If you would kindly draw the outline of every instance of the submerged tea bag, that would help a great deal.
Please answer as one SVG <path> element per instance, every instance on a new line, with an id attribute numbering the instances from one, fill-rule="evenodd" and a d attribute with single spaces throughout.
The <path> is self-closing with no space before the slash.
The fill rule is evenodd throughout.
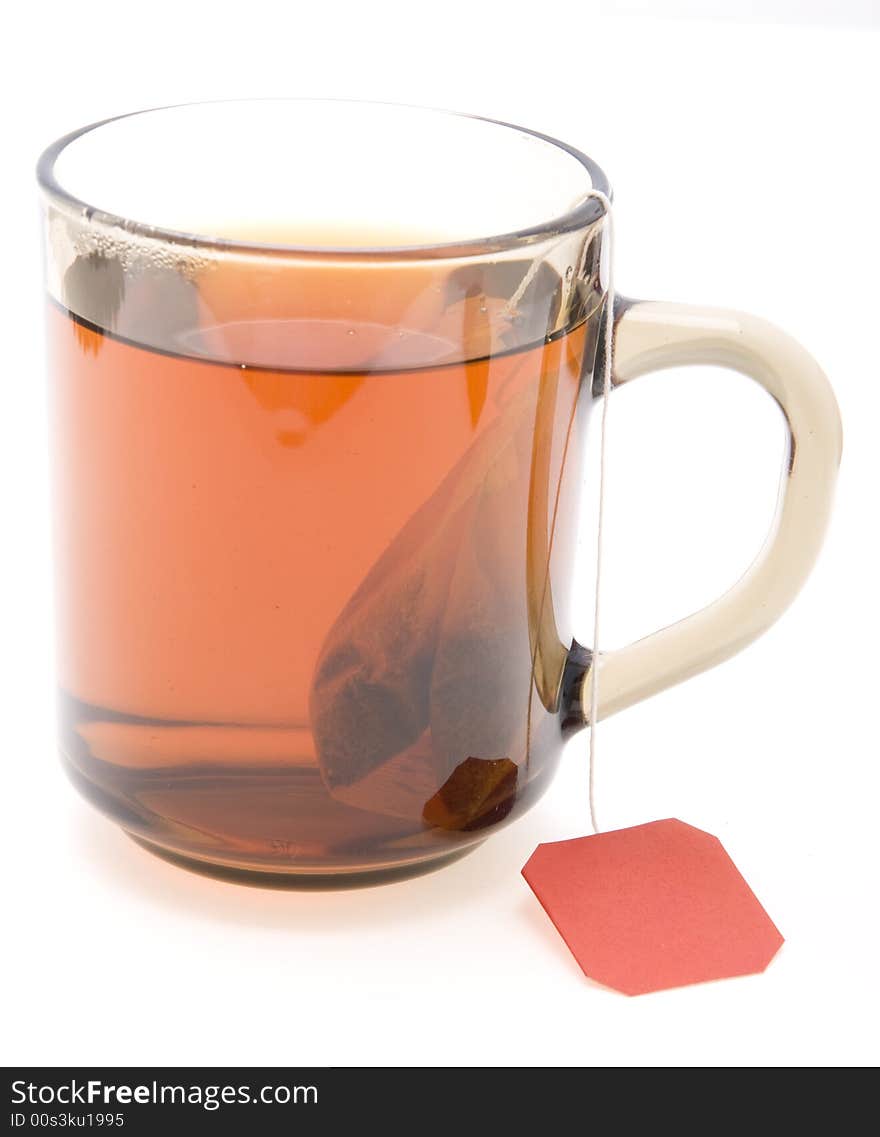
<path id="1" fill-rule="evenodd" d="M 448 828 L 473 828 L 499 818 L 513 805 L 519 766 L 527 754 L 526 708 L 530 693 L 533 653 L 530 638 L 531 605 L 543 601 L 543 582 L 529 582 L 527 564 L 529 499 L 534 483 L 536 416 L 547 413 L 540 354 L 524 353 L 508 364 L 506 382 L 487 399 L 490 361 L 478 357 L 518 315 L 508 298 L 522 283 L 523 309 L 546 320 L 559 304 L 559 277 L 545 266 L 528 281 L 527 265 L 505 265 L 496 280 L 450 280 L 447 320 L 458 318 L 478 362 L 470 366 L 468 397 L 471 416 L 482 421 L 474 441 L 438 488 L 396 536 L 344 608 L 324 643 L 311 688 L 310 717 L 321 774 L 331 794 L 348 804 Z M 546 548 L 539 560 L 546 572 Z"/>
<path id="2" fill-rule="evenodd" d="M 313 681 L 310 709 L 317 754 L 325 784 L 352 805 L 419 816 L 423 807 L 465 759 L 510 759 L 523 714 L 520 703 L 510 706 L 518 690 L 527 696 L 530 664 L 525 592 L 524 527 L 504 502 L 527 495 L 534 394 L 518 395 L 392 542 L 342 612 L 325 643 Z M 403 785 L 405 805 L 390 791 L 389 778 Z M 377 772 L 392 763 L 382 779 Z"/>

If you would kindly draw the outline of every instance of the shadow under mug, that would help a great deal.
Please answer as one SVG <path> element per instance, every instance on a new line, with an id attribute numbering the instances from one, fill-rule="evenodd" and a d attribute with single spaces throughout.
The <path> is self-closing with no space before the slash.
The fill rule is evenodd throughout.
<path id="1" fill-rule="evenodd" d="M 62 755 L 70 777 L 90 801 L 155 852 L 221 873 L 320 884 L 370 882 L 442 864 L 527 809 L 549 783 L 567 733 L 588 722 L 595 661 L 571 623 L 573 560 L 588 422 L 601 398 L 607 283 L 603 253 L 608 183 L 594 162 L 567 145 L 528 130 L 479 118 L 404 107 L 328 101 L 272 100 L 172 107 L 111 119 L 68 135 L 46 150 L 39 163 L 46 237 Z M 607 715 L 725 659 L 769 627 L 796 594 L 818 554 L 842 446 L 838 408 L 824 375 L 804 349 L 766 322 L 737 312 L 617 299 L 613 314 L 613 384 L 682 364 L 713 364 L 742 371 L 767 389 L 785 415 L 789 443 L 776 522 L 761 554 L 736 586 L 710 607 L 621 650 L 599 656 L 598 714 Z"/>

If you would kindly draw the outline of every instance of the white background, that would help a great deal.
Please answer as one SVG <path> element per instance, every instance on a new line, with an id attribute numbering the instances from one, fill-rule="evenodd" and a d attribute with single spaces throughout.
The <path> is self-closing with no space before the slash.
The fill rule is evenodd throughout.
<path id="1" fill-rule="evenodd" d="M 471 3 L 185 4 L 157 0 L 148 6 L 106 3 L 20 5 L 9 19 L 3 72 L 2 287 L 2 765 L 6 1063 L 662 1066 L 865 1065 L 877 1062 L 878 574 L 880 379 L 878 360 L 877 3 L 842 3 Z M 32 168 L 39 149 L 56 136 L 93 119 L 153 105 L 223 96 L 332 95 L 439 105 L 506 119 L 556 135 L 591 153 L 609 173 L 616 192 L 618 287 L 630 295 L 744 307 L 774 320 L 805 343 L 832 377 L 844 416 L 845 448 L 836 515 L 822 559 L 796 605 L 766 637 L 729 664 L 630 710 L 599 728 L 599 823 L 609 829 L 673 815 L 718 834 L 788 940 L 766 974 L 627 1000 L 586 980 L 518 874 L 536 843 L 586 833 L 586 735 L 572 742 L 553 788 L 528 816 L 452 867 L 410 882 L 345 893 L 276 893 L 204 880 L 149 857 L 77 799 L 53 755 L 51 629 L 38 231 Z M 748 565 L 772 516 L 782 438 L 778 412 L 758 388 L 738 376 L 704 369 L 645 378 L 612 402 L 602 645 L 621 644 L 710 601 Z M 589 638 L 589 572 L 584 570 L 583 638 Z"/>

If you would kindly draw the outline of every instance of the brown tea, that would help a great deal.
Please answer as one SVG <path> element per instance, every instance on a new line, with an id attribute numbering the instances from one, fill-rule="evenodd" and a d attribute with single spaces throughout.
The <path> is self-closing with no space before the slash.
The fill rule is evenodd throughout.
<path id="1" fill-rule="evenodd" d="M 493 289 L 464 280 L 410 315 L 411 327 L 383 321 L 383 296 L 370 297 L 375 319 L 347 321 L 329 282 L 304 318 L 298 296 L 265 297 L 218 276 L 190 285 L 173 275 L 114 276 L 113 263 L 89 256 L 72 265 L 64 284 L 72 306 L 84 289 L 106 315 L 106 325 L 73 316 L 53 301 L 48 312 L 53 410 L 64 757 L 77 784 L 132 834 L 181 856 L 265 871 L 386 869 L 467 847 L 487 827 L 525 808 L 544 785 L 559 750 L 559 694 L 570 636 L 568 580 L 580 469 L 574 416 L 587 411 L 595 334 L 592 321 L 491 354 L 489 323 L 502 317 L 514 286 L 505 276 Z M 528 287 L 554 290 L 559 280 L 539 274 Z"/>

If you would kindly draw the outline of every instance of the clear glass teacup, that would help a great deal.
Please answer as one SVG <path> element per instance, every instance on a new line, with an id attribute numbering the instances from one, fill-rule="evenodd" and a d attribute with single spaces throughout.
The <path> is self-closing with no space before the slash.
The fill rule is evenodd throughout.
<path id="1" fill-rule="evenodd" d="M 776 525 L 758 559 L 738 585 L 710 608 L 598 661 L 597 712 L 606 715 L 723 660 L 763 631 L 794 597 L 819 550 L 840 452 L 840 418 L 827 381 L 807 353 L 773 326 L 741 313 L 619 299 L 609 311 L 606 258 L 609 187 L 599 166 L 570 146 L 528 130 L 479 118 L 404 107 L 325 101 L 271 100 L 172 107 L 108 120 L 62 138 L 39 161 L 46 239 L 63 755 L 68 773 L 88 799 L 154 852 L 220 872 L 326 883 L 375 880 L 423 870 L 459 855 L 531 806 L 550 781 L 566 735 L 589 722 L 595 661 L 572 622 L 573 564 L 588 423 L 602 397 L 605 333 L 613 330 L 613 383 L 680 364 L 713 363 L 740 370 L 764 386 L 785 414 L 790 444 Z"/>

